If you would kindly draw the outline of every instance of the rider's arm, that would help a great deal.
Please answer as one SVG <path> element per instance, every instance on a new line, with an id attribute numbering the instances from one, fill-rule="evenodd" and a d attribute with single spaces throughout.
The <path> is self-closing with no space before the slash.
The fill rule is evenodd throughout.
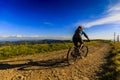
<path id="1" fill-rule="evenodd" d="M 88 35 L 83 31 L 84 36 L 90 41 Z"/>

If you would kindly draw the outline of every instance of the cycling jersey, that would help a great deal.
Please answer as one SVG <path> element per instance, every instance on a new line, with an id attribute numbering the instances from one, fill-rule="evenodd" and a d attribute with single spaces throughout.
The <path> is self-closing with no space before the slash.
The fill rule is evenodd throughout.
<path id="1" fill-rule="evenodd" d="M 79 33 L 81 36 L 85 34 L 84 30 L 83 30 Z"/>
<path id="2" fill-rule="evenodd" d="M 72 38 L 75 46 L 78 47 L 78 42 L 81 44 L 83 44 L 83 41 L 81 36 L 83 35 L 88 39 L 89 39 L 87 35 L 84 31 L 85 30 L 76 29 L 75 34 L 74 32 L 73 38 Z"/>
<path id="3" fill-rule="evenodd" d="M 87 35 L 86 34 L 83 29 L 82 31 L 81 31 L 77 29 L 74 34 L 73 37 L 79 38 L 80 37 L 83 35 Z"/>

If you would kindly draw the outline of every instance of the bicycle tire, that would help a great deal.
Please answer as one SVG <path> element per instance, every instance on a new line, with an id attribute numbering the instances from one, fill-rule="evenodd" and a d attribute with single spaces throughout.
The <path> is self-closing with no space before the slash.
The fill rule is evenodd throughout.
<path id="1" fill-rule="evenodd" d="M 88 47 L 87 46 L 83 46 L 80 51 L 81 58 L 87 57 L 88 53 Z"/>
<path id="2" fill-rule="evenodd" d="M 68 50 L 67 56 L 67 60 L 68 64 L 71 64 L 69 65 L 74 64 L 75 64 L 77 56 L 75 57 L 74 55 L 74 57 L 71 55 L 75 54 L 75 50 L 73 49 L 76 47 L 72 46 L 74 47 L 70 47 Z"/>

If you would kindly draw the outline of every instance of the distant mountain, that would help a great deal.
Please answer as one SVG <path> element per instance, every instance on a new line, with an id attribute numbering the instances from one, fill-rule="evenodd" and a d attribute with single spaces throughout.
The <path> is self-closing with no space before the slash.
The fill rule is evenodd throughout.
<path id="1" fill-rule="evenodd" d="M 26 44 L 45 44 L 58 43 L 71 42 L 71 40 L 59 40 L 49 39 L 45 39 L 43 40 L 14 40 L 6 41 L 2 41 L 0 42 L 0 46 L 9 45 L 13 45 Z"/>

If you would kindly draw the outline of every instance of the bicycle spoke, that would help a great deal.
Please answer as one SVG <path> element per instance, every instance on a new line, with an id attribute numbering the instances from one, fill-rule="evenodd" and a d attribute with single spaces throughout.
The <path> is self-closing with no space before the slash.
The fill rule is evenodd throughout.
<path id="1" fill-rule="evenodd" d="M 74 64 L 76 61 L 77 56 L 75 55 L 75 51 L 73 46 L 72 48 L 70 48 L 67 55 L 67 59 L 69 64 Z"/>
<path id="2" fill-rule="evenodd" d="M 67 60 L 69 64 L 75 64 L 76 60 L 77 62 L 78 60 L 83 58 L 87 56 L 88 51 L 88 47 L 87 46 L 83 46 L 80 51 L 76 49 L 79 49 L 74 47 L 69 48 L 67 55 Z"/>
<path id="3" fill-rule="evenodd" d="M 80 51 L 81 57 L 83 58 L 87 56 L 88 51 L 88 47 L 87 46 L 83 46 L 81 50 Z"/>

